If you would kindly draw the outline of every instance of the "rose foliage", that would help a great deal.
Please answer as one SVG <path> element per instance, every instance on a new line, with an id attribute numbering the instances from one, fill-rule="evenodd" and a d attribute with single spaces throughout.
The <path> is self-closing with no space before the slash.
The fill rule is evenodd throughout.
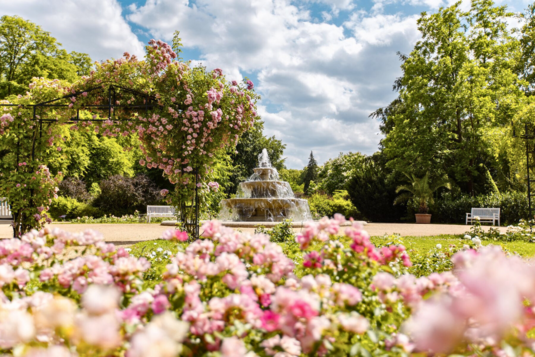
<path id="1" fill-rule="evenodd" d="M 196 187 L 207 187 L 212 164 L 219 153 L 237 143 L 239 136 L 252 126 L 257 115 L 255 104 L 258 97 L 253 91 L 253 83 L 249 80 L 243 83 L 226 80 L 220 69 L 209 71 L 202 67 L 192 67 L 178 60 L 175 52 L 164 42 L 150 40 L 145 61 L 125 53 L 120 59 L 97 63 L 89 75 L 72 84 L 57 80 L 35 79 L 27 93 L 0 103 L 8 106 L 0 107 L 0 170 L 2 175 L 0 195 L 7 197 L 13 208 L 15 223 L 22 233 L 41 226 L 47 218 L 35 207 L 47 207 L 54 193 L 55 185 L 41 184 L 39 191 L 34 188 L 41 167 L 52 161 L 61 163 L 62 143 L 66 139 L 60 126 L 68 125 L 71 130 L 92 130 L 101 135 L 110 137 L 138 135 L 141 140 L 141 149 L 145 156 L 139 163 L 149 168 L 160 168 L 176 189 L 166 196 L 167 202 L 179 208 L 186 218 L 191 218 L 193 209 L 188 210 Z M 34 114 L 40 122 L 32 120 Z M 46 102 L 50 105 L 33 105 Z"/>
<path id="2" fill-rule="evenodd" d="M 163 237 L 185 248 L 169 258 L 155 284 L 150 284 L 147 277 L 152 267 L 148 259 L 131 256 L 124 248 L 105 243 L 102 235 L 90 230 L 76 234 L 48 228 L 31 232 L 18 239 L 0 241 L 0 352 L 26 356 L 233 356 L 327 356 L 435 354 L 452 353 L 463 355 L 518 355 L 532 351 L 534 341 L 529 338 L 535 319 L 532 302 L 535 298 L 535 268 L 528 262 L 516 257 L 508 257 L 498 247 L 490 246 L 460 251 L 453 256 L 454 271 L 417 278 L 404 272 L 411 263 L 403 247 L 398 245 L 376 248 L 360 225 L 355 223 L 342 231 L 343 217 L 308 224 L 295 243 L 304 258 L 302 266 L 298 266 L 265 234 L 250 235 L 230 230 L 214 220 L 204 224 L 202 238 L 186 246 L 187 233 L 173 230 L 166 232 Z"/>

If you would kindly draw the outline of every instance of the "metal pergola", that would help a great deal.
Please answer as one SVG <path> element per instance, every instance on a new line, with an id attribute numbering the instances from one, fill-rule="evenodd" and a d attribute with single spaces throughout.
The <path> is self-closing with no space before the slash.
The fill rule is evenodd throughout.
<path id="1" fill-rule="evenodd" d="M 526 123 L 524 126 L 524 133 L 519 136 L 516 135 L 516 132 L 513 128 L 513 137 L 519 137 L 525 141 L 526 159 L 527 190 L 528 206 L 528 215 L 527 219 L 530 225 L 531 230 L 532 228 L 532 222 L 534 218 L 533 213 L 532 198 L 535 197 L 535 193 L 531 189 L 531 185 L 535 180 L 532 180 L 530 176 L 530 169 L 535 166 L 535 127 Z"/>
<path id="2" fill-rule="evenodd" d="M 34 104 L 0 104 L 0 107 L 16 107 L 20 108 L 31 109 L 32 113 L 32 120 L 38 124 L 34 126 L 35 134 L 42 138 L 43 128 L 43 124 L 63 123 L 72 124 L 76 124 L 82 122 L 130 121 L 135 122 L 137 119 L 131 116 L 117 118 L 116 114 L 117 110 L 121 110 L 126 113 L 132 113 L 147 112 L 155 108 L 162 106 L 154 95 L 149 94 L 133 89 L 124 87 L 114 84 L 103 84 L 98 86 L 82 90 L 50 100 Z M 195 193 L 190 205 L 183 204 L 180 208 L 180 218 L 187 231 L 192 233 L 194 239 L 199 237 L 199 201 L 197 184 L 198 182 L 198 170 L 194 168 L 195 180 Z M 96 104 L 84 105 L 75 109 L 75 114 L 66 120 L 57 118 L 47 118 L 41 116 L 47 114 L 49 109 L 61 109 L 70 110 L 69 104 L 64 103 L 65 101 L 99 92 L 102 98 L 106 98 L 106 104 Z M 80 118 L 80 112 L 86 110 L 98 110 L 102 113 L 107 112 L 107 118 L 103 119 L 86 119 Z M 122 95 L 128 93 L 136 98 L 135 102 L 131 104 L 117 104 L 117 100 L 122 98 Z M 192 208 L 194 213 L 193 217 L 186 216 L 184 208 Z M 31 159 L 35 160 L 35 139 L 32 144 Z M 172 103 L 178 113 L 184 109 L 177 103 Z M 19 154 L 17 151 L 17 164 L 19 161 Z M 16 233 L 16 227 L 12 228 Z"/>

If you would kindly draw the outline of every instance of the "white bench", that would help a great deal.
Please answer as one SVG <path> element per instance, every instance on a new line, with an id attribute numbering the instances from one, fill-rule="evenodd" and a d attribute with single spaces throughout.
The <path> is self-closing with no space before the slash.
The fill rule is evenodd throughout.
<path id="1" fill-rule="evenodd" d="M 171 206 L 149 206 L 151 205 L 147 206 L 147 212 L 148 222 L 150 223 L 152 217 L 172 217 L 176 218 L 176 215 L 175 208 Z"/>
<path id="2" fill-rule="evenodd" d="M 472 208 L 470 213 L 466 213 L 466 224 L 471 223 L 475 220 L 475 217 L 478 217 L 480 222 L 492 222 L 493 227 L 497 221 L 498 226 L 500 226 L 500 208 Z"/>
<path id="3" fill-rule="evenodd" d="M 12 214 L 8 203 L 6 198 L 0 198 L 0 224 L 11 224 Z"/>

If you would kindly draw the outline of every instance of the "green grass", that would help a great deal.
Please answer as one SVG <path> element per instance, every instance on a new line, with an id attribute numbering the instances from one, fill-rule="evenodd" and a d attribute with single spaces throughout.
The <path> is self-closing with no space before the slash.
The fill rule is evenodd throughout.
<path id="1" fill-rule="evenodd" d="M 402 241 L 410 255 L 411 251 L 417 251 L 421 253 L 429 251 L 437 246 L 437 244 L 441 244 L 443 248 L 447 248 L 451 245 L 455 245 L 459 247 L 465 244 L 462 238 L 465 235 L 440 235 L 436 236 L 413 236 L 401 237 Z M 531 257 L 535 256 L 535 243 L 524 242 L 520 241 L 514 242 L 503 242 L 488 240 L 483 240 L 481 244 L 486 245 L 492 244 L 501 246 L 506 250 L 510 252 L 517 253 L 525 257 Z M 393 236 L 388 236 L 386 237 L 380 236 L 371 237 L 372 242 L 376 245 L 385 245 L 393 241 Z"/>
<path id="2" fill-rule="evenodd" d="M 372 242 L 377 246 L 382 246 L 394 243 L 403 244 L 407 249 L 409 256 L 420 254 L 424 254 L 436 248 L 437 244 L 441 244 L 444 250 L 455 244 L 459 249 L 466 241 L 462 240 L 463 235 L 450 235 L 428 236 L 421 237 L 417 236 L 400 237 L 391 235 L 392 236 L 379 236 L 371 237 Z M 136 243 L 129 247 L 131 254 L 137 257 L 143 256 L 154 262 L 158 266 L 157 269 L 162 269 L 164 265 L 168 263 L 168 258 L 179 251 L 184 251 L 189 243 L 176 243 L 160 239 Z M 521 242 L 500 242 L 484 240 L 483 245 L 493 244 L 502 246 L 506 250 L 513 253 L 517 253 L 524 257 L 531 257 L 535 256 L 535 243 Z M 299 267 L 302 262 L 302 254 L 297 244 L 287 243 L 276 243 L 281 246 L 286 254 L 295 261 Z M 170 254 L 164 255 L 164 251 L 169 251 Z"/>
<path id="3" fill-rule="evenodd" d="M 452 245 L 460 246 L 464 244 L 463 235 L 440 235 L 436 236 L 415 236 L 401 237 L 401 243 L 404 244 L 409 252 L 414 251 L 423 252 L 428 251 L 434 248 L 440 243 L 444 249 Z M 170 250 L 174 255 L 178 249 L 177 244 L 164 240 L 159 239 L 137 243 L 131 246 L 131 254 L 138 256 L 145 255 L 158 248 L 165 250 Z M 531 257 L 535 256 L 535 243 L 521 242 L 499 242 L 487 240 L 483 240 L 481 244 L 486 245 L 491 244 L 500 245 L 511 252 L 515 252 L 525 257 Z M 375 236 L 370 238 L 374 244 L 378 246 L 382 246 L 394 242 L 394 236 Z M 291 247 L 284 243 L 279 243 L 285 251 Z M 183 251 L 188 243 L 181 243 L 180 246 Z M 296 250 L 293 246 L 291 250 Z"/>
<path id="4" fill-rule="evenodd" d="M 136 257 L 147 256 L 152 252 L 158 252 L 158 247 L 163 251 L 169 250 L 173 255 L 177 253 L 179 249 L 184 251 L 188 243 L 176 243 L 161 239 L 156 239 L 158 240 L 154 240 L 139 242 L 129 247 L 131 249 L 130 254 L 136 256 Z"/>

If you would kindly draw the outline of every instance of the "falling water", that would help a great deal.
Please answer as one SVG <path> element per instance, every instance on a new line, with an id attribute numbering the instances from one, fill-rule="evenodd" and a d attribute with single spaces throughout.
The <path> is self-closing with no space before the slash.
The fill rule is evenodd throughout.
<path id="1" fill-rule="evenodd" d="M 307 200 L 295 198 L 294 194 L 288 182 L 280 181 L 278 171 L 272 166 L 266 149 L 264 148 L 258 156 L 258 167 L 254 169 L 253 175 L 246 181 L 240 183 L 237 193 L 235 198 L 231 199 L 221 200 L 222 209 L 219 218 L 227 221 L 281 221 L 285 219 L 290 219 L 295 222 L 300 221 L 306 221 L 311 219 L 311 215 Z"/>

